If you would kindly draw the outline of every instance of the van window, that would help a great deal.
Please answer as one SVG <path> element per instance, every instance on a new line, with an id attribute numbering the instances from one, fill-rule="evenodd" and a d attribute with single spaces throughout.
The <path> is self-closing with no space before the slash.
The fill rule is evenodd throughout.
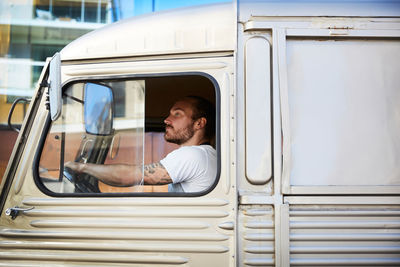
<path id="1" fill-rule="evenodd" d="M 145 193 L 170 194 L 205 193 L 216 183 L 217 163 L 215 135 L 216 115 L 215 111 L 216 99 L 215 87 L 211 80 L 202 75 L 184 75 L 182 76 L 148 77 L 116 80 L 95 80 L 74 82 L 64 86 L 62 114 L 57 120 L 49 124 L 47 134 L 43 137 L 41 153 L 38 157 L 36 182 L 43 191 L 51 195 L 75 195 L 90 194 L 115 195 L 112 193 L 135 193 L 141 195 Z M 216 168 L 205 168 L 207 161 Z M 205 142 L 192 143 L 195 137 Z M 209 118 L 204 120 L 205 114 L 202 110 L 206 110 Z M 176 162 L 187 165 L 177 167 Z"/>
<path id="2" fill-rule="evenodd" d="M 250 183 L 255 184 L 265 184 L 272 176 L 272 153 L 271 142 L 272 138 L 271 121 L 271 107 L 270 103 L 271 99 L 270 87 L 271 82 L 270 77 L 270 45 L 267 39 L 260 37 L 251 37 L 246 43 L 245 58 L 245 69 L 246 73 L 245 78 L 245 119 L 246 131 L 245 140 L 246 162 L 246 176 Z"/>

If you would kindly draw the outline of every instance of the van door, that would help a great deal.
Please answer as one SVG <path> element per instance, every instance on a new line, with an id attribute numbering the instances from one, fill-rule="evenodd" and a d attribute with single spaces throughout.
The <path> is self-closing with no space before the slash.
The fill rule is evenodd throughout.
<path id="1" fill-rule="evenodd" d="M 244 68 L 238 70 L 238 126 L 237 139 L 247 145 L 238 147 L 239 237 L 239 261 L 249 265 L 278 266 L 342 266 L 356 265 L 399 266 L 399 219 L 400 171 L 398 161 L 400 150 L 399 113 L 400 55 L 398 18 L 367 18 L 362 14 L 364 10 L 337 4 L 334 8 L 325 3 L 296 6 L 291 3 L 273 4 L 266 2 L 241 1 L 239 7 L 238 44 L 238 65 Z M 265 133 L 257 138 L 247 118 L 256 118 Z M 248 103 L 249 98 L 257 99 L 253 103 L 261 103 L 255 108 Z M 247 169 L 260 161 L 264 163 L 260 168 Z M 352 10 L 354 17 L 342 17 L 344 13 Z M 382 9 L 394 16 L 388 5 Z M 258 75 L 256 84 L 252 83 L 252 78 Z M 267 142 L 271 138 L 272 146 Z"/>
<path id="2" fill-rule="evenodd" d="M 283 145 L 282 191 L 284 195 L 284 211 L 282 218 L 286 227 L 283 231 L 287 239 L 287 252 L 285 261 L 293 265 L 389 265 L 394 266 L 399 264 L 399 218 L 400 171 L 398 160 L 400 153 L 400 122 L 398 118 L 400 103 L 399 79 L 400 61 L 399 23 L 392 20 L 371 20 L 367 23 L 367 17 L 352 20 L 343 18 L 339 22 L 351 26 L 333 29 L 339 18 L 332 18 L 323 22 L 326 28 L 315 29 L 312 23 L 301 29 L 284 25 L 277 36 L 281 40 L 279 65 Z M 317 19 L 309 19 L 315 23 Z"/>
<path id="3" fill-rule="evenodd" d="M 235 266 L 235 245 L 236 193 L 235 173 L 231 168 L 230 124 L 233 110 L 231 104 L 233 58 L 230 54 L 222 57 L 199 58 L 172 60 L 157 60 L 105 63 L 97 62 L 63 65 L 63 104 L 61 116 L 52 123 L 44 104 L 45 97 L 32 124 L 39 126 L 28 136 L 28 145 L 24 151 L 25 161 L 20 163 L 12 182 L 1 216 L 0 227 L 0 260 L 10 266 L 31 264 L 77 266 L 85 265 L 98 266 L 171 266 L 180 265 L 203 266 Z M 137 185 L 121 188 L 98 184 L 98 192 L 77 190 L 78 182 L 64 173 L 63 163 L 76 160 L 89 160 L 97 164 L 146 164 L 158 161 L 176 147 L 163 141 L 163 122 L 173 101 L 185 95 L 198 95 L 215 104 L 216 112 L 215 148 L 217 152 L 217 176 L 213 185 L 204 191 L 192 193 L 169 193 L 165 187 Z M 111 132 L 100 135 L 85 128 L 84 101 L 85 86 L 89 84 L 102 84 L 113 91 L 113 124 Z M 4 213 L 9 208 L 10 215 Z"/>

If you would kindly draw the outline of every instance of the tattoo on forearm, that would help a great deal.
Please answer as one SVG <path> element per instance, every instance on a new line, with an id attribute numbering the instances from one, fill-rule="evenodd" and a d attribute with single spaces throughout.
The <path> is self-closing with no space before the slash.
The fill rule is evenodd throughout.
<path id="1" fill-rule="evenodd" d="M 146 165 L 144 165 L 144 176 L 148 178 L 146 179 L 145 177 L 145 183 L 155 185 L 162 185 L 172 183 L 172 180 L 169 175 L 165 168 L 161 163 L 157 162 L 158 163 L 153 163 Z"/>
<path id="2" fill-rule="evenodd" d="M 158 163 L 152 163 L 144 166 L 144 169 L 145 175 L 152 174 L 154 174 L 156 172 L 156 168 L 160 168 L 165 169 L 163 165 L 157 162 Z"/>

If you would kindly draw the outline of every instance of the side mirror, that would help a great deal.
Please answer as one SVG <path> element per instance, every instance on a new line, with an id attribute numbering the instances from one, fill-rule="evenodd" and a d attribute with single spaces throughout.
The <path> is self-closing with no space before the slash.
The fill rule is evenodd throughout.
<path id="1" fill-rule="evenodd" d="M 50 62 L 49 77 L 49 90 L 50 112 L 52 121 L 54 121 L 60 116 L 62 107 L 61 88 L 61 63 L 60 54 L 57 52 L 53 57 Z"/>
<path id="2" fill-rule="evenodd" d="M 86 83 L 84 93 L 84 113 L 85 131 L 90 134 L 97 135 L 109 135 L 112 133 L 113 125 L 113 96 L 111 88 L 100 84 L 90 83 Z"/>

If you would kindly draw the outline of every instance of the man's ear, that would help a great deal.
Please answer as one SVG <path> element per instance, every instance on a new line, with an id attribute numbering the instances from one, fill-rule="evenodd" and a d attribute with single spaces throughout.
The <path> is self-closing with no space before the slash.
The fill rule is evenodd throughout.
<path id="1" fill-rule="evenodd" d="M 202 117 L 196 120 L 194 125 L 196 130 L 201 129 L 202 129 L 206 126 L 207 120 L 205 117 Z"/>

